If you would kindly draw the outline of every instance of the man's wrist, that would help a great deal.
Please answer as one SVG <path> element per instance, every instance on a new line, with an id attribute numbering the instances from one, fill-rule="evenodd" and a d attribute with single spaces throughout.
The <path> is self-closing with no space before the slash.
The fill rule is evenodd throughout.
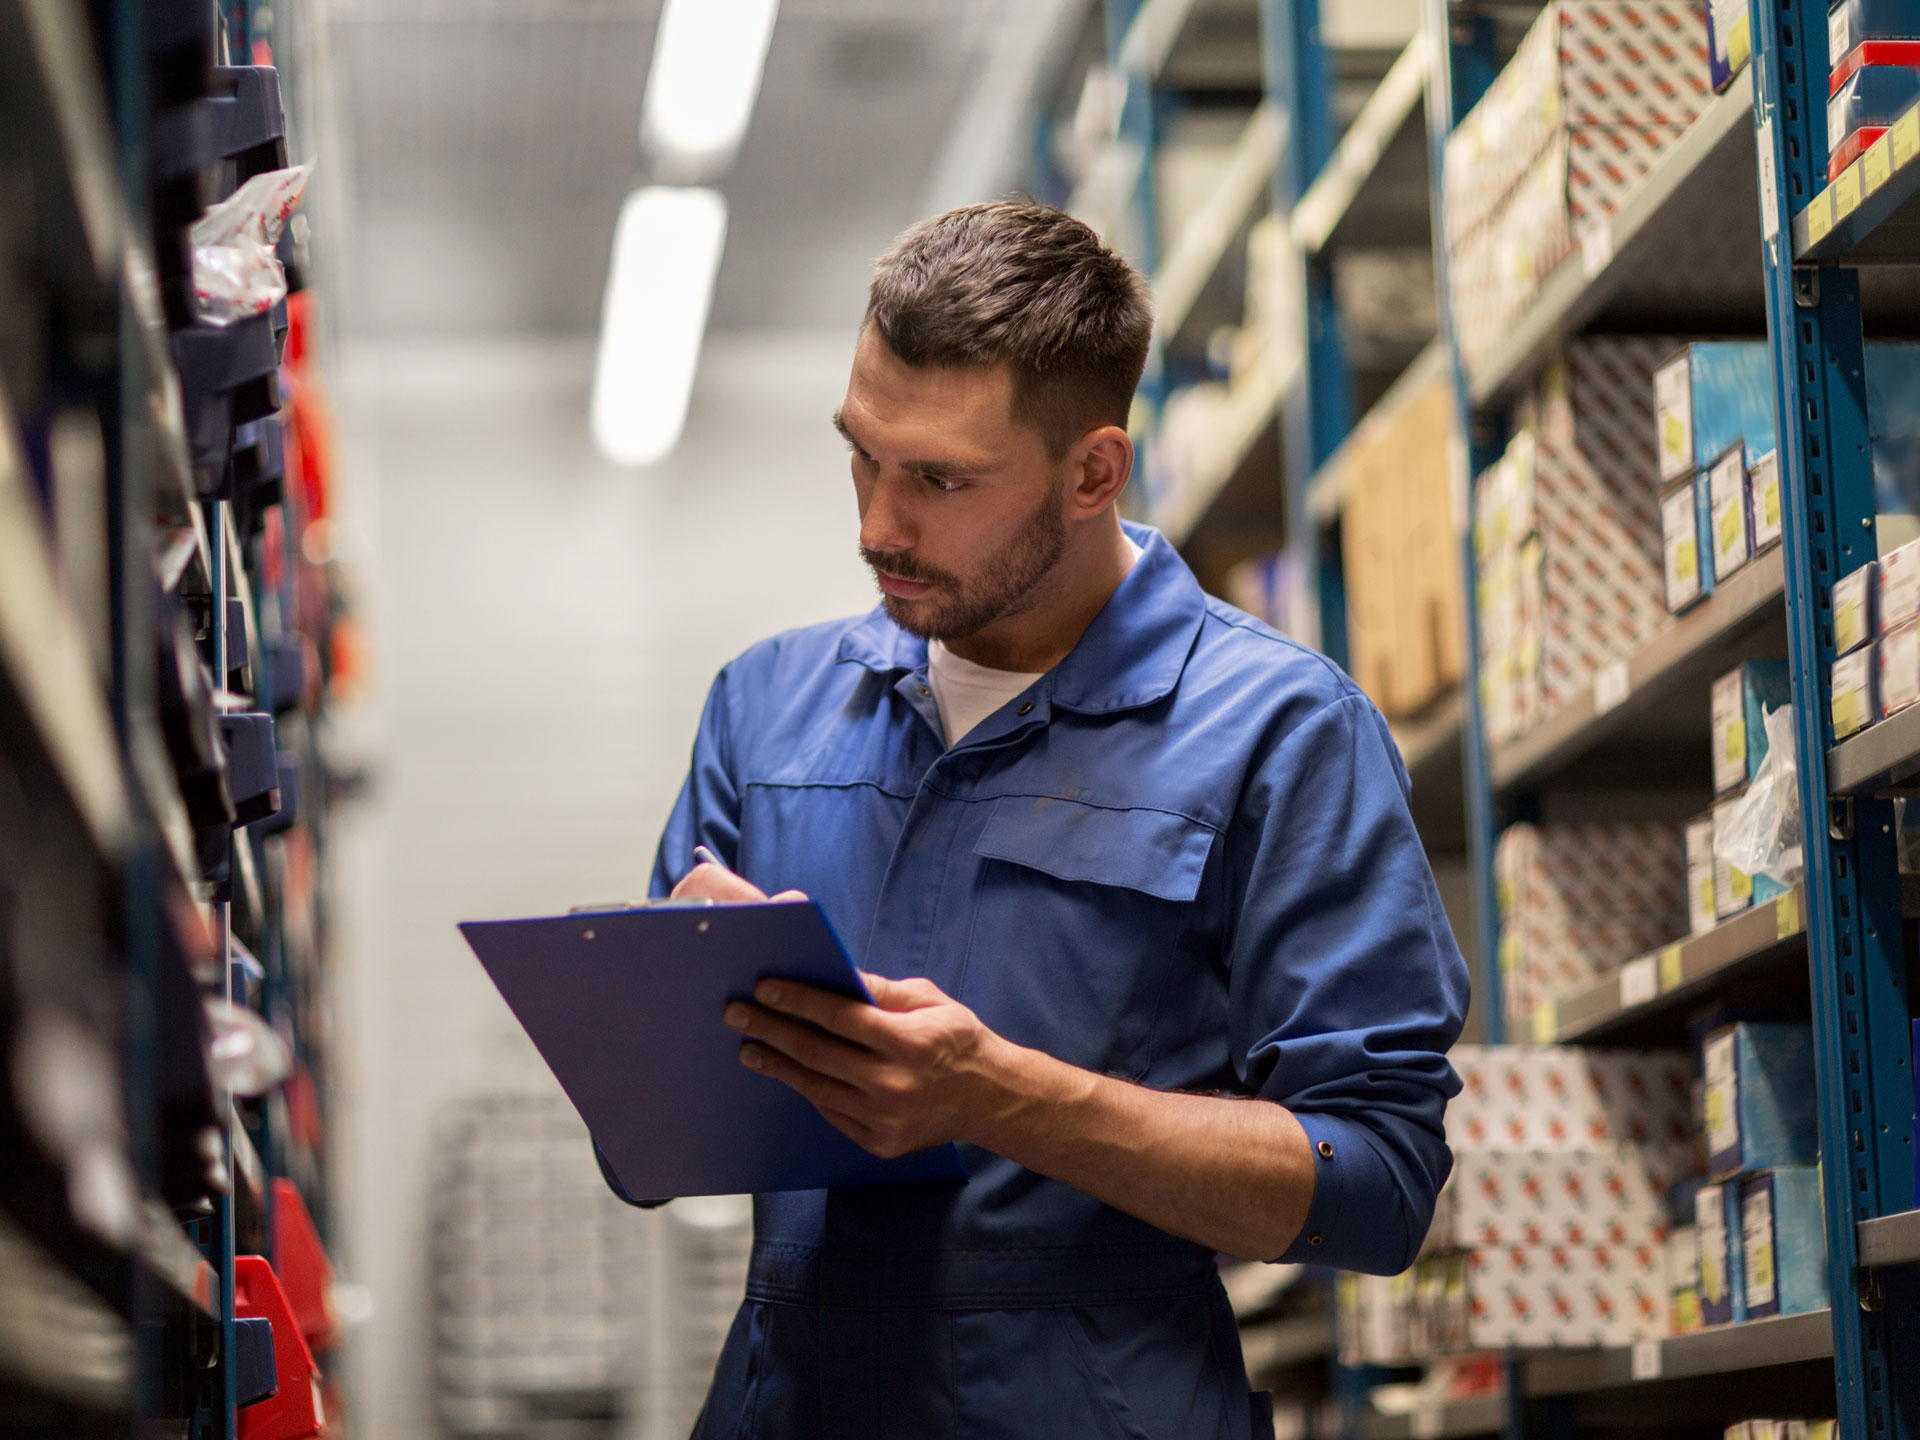
<path id="1" fill-rule="evenodd" d="M 987 1101 L 975 1109 L 976 1122 L 961 1140 L 1025 1164 L 1034 1146 L 1059 1127 L 1062 1113 L 1091 1099 L 1100 1078 L 1031 1048 L 1019 1046 L 988 1029 L 981 1065 L 987 1081 Z"/>

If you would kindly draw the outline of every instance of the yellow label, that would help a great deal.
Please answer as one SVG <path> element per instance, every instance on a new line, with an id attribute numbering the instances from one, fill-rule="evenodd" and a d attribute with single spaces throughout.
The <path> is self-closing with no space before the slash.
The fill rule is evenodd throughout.
<path id="1" fill-rule="evenodd" d="M 1687 428 L 1685 423 L 1677 414 L 1670 412 L 1663 416 L 1663 435 L 1665 452 L 1677 459 L 1687 459 Z"/>
<path id="2" fill-rule="evenodd" d="M 1730 505 L 1723 512 L 1719 526 L 1719 547 L 1722 552 L 1731 552 L 1741 540 L 1742 518 L 1739 507 Z"/>
<path id="3" fill-rule="evenodd" d="M 1660 985 L 1662 991 L 1668 991 L 1679 987 L 1683 980 L 1682 945 L 1675 943 L 1666 947 L 1660 952 L 1659 961 Z M 1710 878 L 1703 887 L 1711 910 L 1711 883 Z"/>
<path id="4" fill-rule="evenodd" d="M 1557 1034 L 1557 1007 L 1553 1001 L 1538 1003 L 1532 1013 L 1532 1031 L 1535 1044 L 1550 1044 L 1555 1041 Z"/>
<path id="5" fill-rule="evenodd" d="M 1742 762 L 1745 758 L 1745 729 L 1743 720 L 1734 720 L 1725 728 L 1725 758 L 1730 763 Z"/>
<path id="6" fill-rule="evenodd" d="M 1730 891 L 1737 907 L 1749 904 L 1752 896 L 1752 879 L 1748 873 L 1729 867 L 1730 879 Z"/>
<path id="7" fill-rule="evenodd" d="M 1692 539 L 1684 539 L 1675 546 L 1675 571 L 1677 579 L 1682 583 L 1693 581 L 1698 573 L 1696 541 Z"/>
<path id="8" fill-rule="evenodd" d="M 1867 723 L 1864 695 L 1859 690 L 1834 693 L 1831 706 L 1834 730 L 1837 738 L 1846 737 L 1865 727 Z"/>
<path id="9" fill-rule="evenodd" d="M 1780 524 L 1780 490 L 1778 481 L 1775 479 L 1768 482 L 1762 489 L 1763 512 L 1766 526 L 1770 529 L 1777 529 Z"/>
<path id="10" fill-rule="evenodd" d="M 1864 640 L 1864 607 L 1860 601 L 1852 600 L 1835 609 L 1834 629 L 1836 648 L 1842 652 L 1851 651 Z M 1835 696 L 1836 729 L 1839 729 L 1838 710 L 1840 697 Z"/>
<path id="11" fill-rule="evenodd" d="M 1802 927 L 1799 910 L 1799 895 L 1797 891 L 1789 891 L 1775 900 L 1776 938 L 1783 939 L 1799 933 Z"/>
<path id="12" fill-rule="evenodd" d="M 1677 1291 L 1672 1298 L 1672 1322 L 1675 1333 L 1688 1334 L 1702 1329 L 1704 1324 L 1699 1294 L 1693 1287 Z"/>
<path id="13" fill-rule="evenodd" d="M 1836 222 L 1846 217 L 1859 207 L 1862 199 L 1861 178 L 1858 165 L 1854 165 L 1845 170 L 1831 186 Z"/>
<path id="14" fill-rule="evenodd" d="M 1862 157 L 1860 168 L 1865 193 L 1871 194 L 1890 179 L 1892 165 L 1890 143 L 1887 136 L 1883 135 L 1870 146 Z"/>
<path id="15" fill-rule="evenodd" d="M 1729 69 L 1736 72 L 1745 65 L 1751 54 L 1750 16 L 1743 11 L 1734 22 L 1728 41 L 1728 59 Z"/>
<path id="16" fill-rule="evenodd" d="M 1816 195 L 1805 211 L 1808 235 L 1807 242 L 1810 247 L 1819 244 L 1831 231 L 1834 222 L 1829 194 L 1824 190 Z"/>
<path id="17" fill-rule="evenodd" d="M 1890 129 L 1887 136 L 1890 146 L 1892 164 L 1896 168 L 1906 165 L 1920 155 L 1920 107 L 1907 111 Z"/>
<path id="18" fill-rule="evenodd" d="M 1704 1092 L 1704 1117 L 1706 1130 L 1710 1134 L 1722 1128 L 1725 1117 L 1725 1096 L 1723 1090 L 1717 1086 L 1709 1085 Z"/>
<path id="19" fill-rule="evenodd" d="M 1774 1284 L 1774 1263 L 1773 1246 L 1771 1242 L 1764 1242 L 1755 1246 L 1750 1253 L 1751 1274 L 1747 1277 L 1749 1285 L 1760 1290 L 1771 1290 Z"/>

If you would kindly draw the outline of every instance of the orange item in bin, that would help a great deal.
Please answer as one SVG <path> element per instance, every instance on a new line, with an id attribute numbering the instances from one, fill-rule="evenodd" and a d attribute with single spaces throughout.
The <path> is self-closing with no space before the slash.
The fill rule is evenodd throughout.
<path id="1" fill-rule="evenodd" d="M 239 1440 L 304 1440 L 327 1435 L 319 1373 L 276 1274 L 264 1256 L 240 1255 L 235 1257 L 236 1314 L 244 1318 L 267 1318 L 272 1328 L 278 1389 L 275 1395 L 239 1411 Z"/>
<path id="2" fill-rule="evenodd" d="M 337 1339 L 337 1323 L 331 1306 L 332 1269 L 303 1198 L 291 1180 L 280 1178 L 273 1180 L 273 1246 L 276 1271 L 302 1335 L 314 1353 L 325 1353 Z"/>

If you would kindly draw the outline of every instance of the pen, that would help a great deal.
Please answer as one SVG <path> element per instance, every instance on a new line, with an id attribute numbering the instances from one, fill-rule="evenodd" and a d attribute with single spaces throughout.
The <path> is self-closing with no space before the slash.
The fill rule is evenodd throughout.
<path id="1" fill-rule="evenodd" d="M 728 873 L 732 873 L 729 867 L 709 848 L 704 845 L 695 845 L 693 852 L 696 864 L 703 863 L 711 864 Z"/>

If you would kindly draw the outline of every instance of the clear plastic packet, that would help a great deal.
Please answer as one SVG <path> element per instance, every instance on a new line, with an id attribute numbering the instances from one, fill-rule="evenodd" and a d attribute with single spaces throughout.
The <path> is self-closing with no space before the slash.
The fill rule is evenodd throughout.
<path id="1" fill-rule="evenodd" d="M 1750 876 L 1765 876 L 1786 887 L 1798 884 L 1804 868 L 1793 713 L 1790 707 L 1782 706 L 1764 712 L 1769 749 L 1743 795 L 1728 807 L 1723 821 L 1716 819 L 1712 842 L 1717 859 Z"/>
<path id="2" fill-rule="evenodd" d="M 202 321 L 220 328 L 266 311 L 287 295 L 287 278 L 274 250 L 292 212 L 302 201 L 315 163 L 255 175 L 230 196 L 211 208 L 191 226 L 196 311 Z"/>

